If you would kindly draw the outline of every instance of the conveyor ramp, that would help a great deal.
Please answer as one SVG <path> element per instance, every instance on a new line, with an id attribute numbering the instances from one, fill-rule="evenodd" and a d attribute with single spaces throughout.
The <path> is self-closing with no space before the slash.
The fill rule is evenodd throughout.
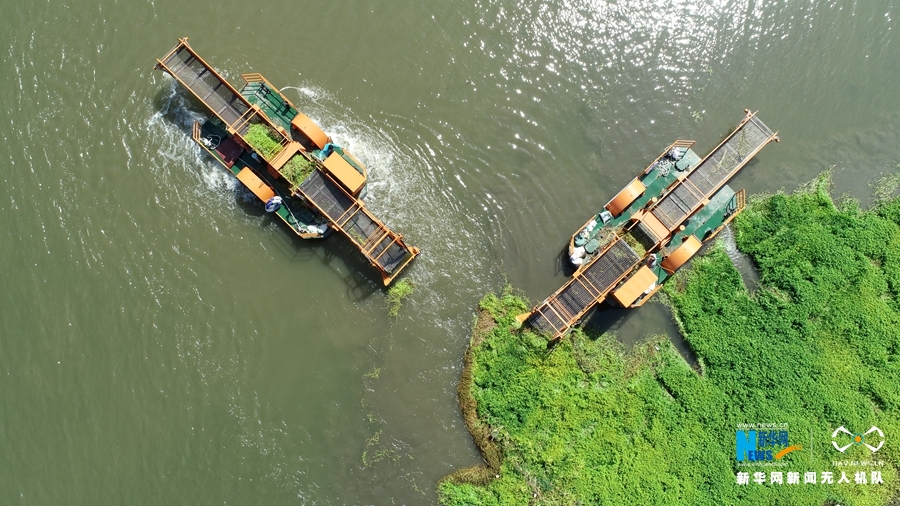
<path id="1" fill-rule="evenodd" d="M 228 83 L 187 45 L 185 40 L 181 40 L 179 44 L 162 59 L 157 62 L 190 91 L 227 125 L 233 128 L 243 125 L 243 129 L 239 133 L 244 134 L 249 124 L 240 120 L 251 108 L 250 104 Z"/>
<path id="2" fill-rule="evenodd" d="M 684 180 L 679 183 L 652 208 L 651 213 L 671 232 L 696 210 L 703 205 L 766 145 L 777 138 L 777 134 L 767 127 L 759 118 L 749 113 L 736 130 L 693 169 Z"/>
<path id="3" fill-rule="evenodd" d="M 353 197 L 327 174 L 321 171 L 315 171 L 299 186 L 298 192 L 331 221 L 332 226 L 343 232 L 363 253 L 375 267 L 381 270 L 386 284 L 410 261 L 416 256 L 418 250 L 405 244 L 401 235 L 392 231 L 370 213 L 363 202 Z"/>
<path id="4" fill-rule="evenodd" d="M 552 334 L 553 338 L 558 338 L 565 334 L 592 307 L 603 300 L 612 288 L 628 273 L 636 266 L 641 259 L 623 239 L 615 238 L 603 252 L 595 257 L 586 267 L 574 275 L 569 282 L 535 309 L 527 321 L 534 328 L 541 332 Z"/>

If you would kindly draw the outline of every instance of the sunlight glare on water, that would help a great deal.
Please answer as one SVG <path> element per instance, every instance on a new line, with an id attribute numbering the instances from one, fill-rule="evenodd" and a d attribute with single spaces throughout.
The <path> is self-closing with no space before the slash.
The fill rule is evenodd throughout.
<path id="1" fill-rule="evenodd" d="M 0 404 L 0 504 L 431 504 L 439 477 L 480 460 L 457 410 L 455 390 L 476 304 L 481 296 L 509 283 L 539 301 L 564 283 L 560 254 L 572 233 L 675 139 L 694 139 L 703 155 L 752 107 L 783 139 L 767 148 L 733 182 L 751 193 L 789 189 L 834 166 L 836 191 L 869 200 L 871 179 L 896 168 L 900 128 L 898 42 L 892 24 L 899 8 L 891 2 L 585 1 L 368 2 L 245 3 L 228 0 L 211 6 L 172 1 L 35 3 L 3 1 L 4 62 L 0 95 L 9 113 L 0 128 L 8 159 L 0 173 L 0 254 L 5 268 L 0 279 Z M 182 36 L 235 86 L 244 72 L 260 72 L 369 169 L 368 207 L 423 252 L 404 274 L 416 287 L 396 319 L 388 318 L 383 288 L 372 268 L 338 235 L 323 241 L 300 241 L 264 212 L 256 198 L 190 140 L 190 126 L 207 115 L 195 99 L 152 65 Z M 663 306 L 623 318 L 620 339 L 627 343 L 673 329 Z"/>

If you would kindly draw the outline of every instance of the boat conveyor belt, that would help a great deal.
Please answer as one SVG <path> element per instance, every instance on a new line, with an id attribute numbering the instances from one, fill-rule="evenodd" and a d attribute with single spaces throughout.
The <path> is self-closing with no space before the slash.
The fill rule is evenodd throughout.
<path id="1" fill-rule="evenodd" d="M 718 190 L 769 142 L 777 139 L 777 135 L 753 114 L 748 114 L 735 131 L 695 167 L 684 180 L 674 186 L 650 211 L 670 232 L 676 228 L 700 207 L 706 204 L 711 196 Z M 650 237 L 656 236 L 651 232 Z"/>
<path id="2" fill-rule="evenodd" d="M 162 68 L 170 74 L 189 90 L 229 127 L 236 128 L 240 123 L 244 123 L 243 130 L 237 133 L 244 135 L 249 124 L 240 120 L 251 108 L 251 104 L 235 89 L 193 51 L 186 41 L 180 41 L 180 44 L 162 59 L 158 61 Z"/>
<path id="3" fill-rule="evenodd" d="M 386 284 L 404 266 L 413 259 L 418 252 L 416 248 L 406 245 L 401 235 L 392 231 L 370 213 L 362 201 L 353 197 L 329 175 L 321 171 L 315 171 L 299 186 L 298 192 L 320 211 L 331 223 L 333 227 L 342 231 L 363 253 L 375 267 L 382 271 Z"/>
<path id="4" fill-rule="evenodd" d="M 616 238 L 605 250 L 593 258 L 587 266 L 574 275 L 570 281 L 536 308 L 528 319 L 529 325 L 541 332 L 552 334 L 553 338 L 559 338 L 581 319 L 584 314 L 596 304 L 604 300 L 611 289 L 640 262 L 641 258 L 624 240 Z"/>

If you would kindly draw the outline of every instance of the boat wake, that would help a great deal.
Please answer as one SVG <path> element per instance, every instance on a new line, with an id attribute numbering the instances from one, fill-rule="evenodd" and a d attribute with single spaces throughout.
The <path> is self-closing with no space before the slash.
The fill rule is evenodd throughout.
<path id="1" fill-rule="evenodd" d="M 175 81 L 167 78 L 168 85 L 160 101 L 158 109 L 148 120 L 148 126 L 152 136 L 159 142 L 150 143 L 158 149 L 155 153 L 144 153 L 150 159 L 161 160 L 165 163 L 156 163 L 152 165 L 164 183 L 172 183 L 169 168 L 175 167 L 197 176 L 202 184 L 197 187 L 197 196 L 210 201 L 214 199 L 223 203 L 228 200 L 221 199 L 223 192 L 235 194 L 244 202 L 253 202 L 254 196 L 247 190 L 230 174 L 208 157 L 204 157 L 201 149 L 191 139 L 190 135 L 192 126 L 195 121 L 204 121 L 208 116 L 193 109 L 189 97 L 185 95 Z"/>
<path id="2" fill-rule="evenodd" d="M 362 119 L 332 94 L 317 87 L 302 84 L 282 87 L 298 109 L 308 116 L 332 137 L 333 141 L 357 157 L 369 170 L 366 204 L 376 215 L 388 216 L 387 225 L 404 234 L 409 243 L 421 248 L 426 254 L 419 256 L 405 275 L 417 286 L 414 297 L 418 318 L 426 318 L 436 327 L 464 333 L 469 323 L 467 317 L 448 320 L 450 293 L 454 294 L 453 300 L 459 300 L 461 294 L 469 294 L 469 300 L 475 300 L 498 284 L 498 280 L 472 278 L 473 273 L 489 272 L 490 255 L 487 246 L 491 241 L 477 215 L 460 209 L 461 200 L 456 191 L 469 192 L 458 179 L 443 169 L 452 165 L 457 151 L 447 144 L 448 140 L 433 128 L 406 117 L 384 116 Z M 449 265 L 458 265 L 460 251 L 464 252 L 469 277 L 449 277 L 443 274 Z M 373 300 L 368 311 L 383 312 L 382 302 Z M 471 306 L 467 300 L 459 309 L 463 314 Z M 423 132 L 434 132 L 434 139 L 427 138 Z M 458 220 L 461 213 L 465 220 Z"/>

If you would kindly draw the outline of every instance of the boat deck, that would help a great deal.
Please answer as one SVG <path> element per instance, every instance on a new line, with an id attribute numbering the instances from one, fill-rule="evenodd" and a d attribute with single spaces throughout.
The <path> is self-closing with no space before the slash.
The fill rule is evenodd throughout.
<path id="1" fill-rule="evenodd" d="M 709 242 L 736 214 L 743 210 L 743 201 L 739 199 L 735 191 L 726 185 L 711 199 L 709 204 L 700 210 L 685 223 L 685 230 L 674 235 L 671 241 L 664 245 L 661 251 L 663 256 L 665 256 L 692 235 L 705 243 Z M 654 266 L 650 268 L 657 277 L 657 285 L 662 285 L 671 275 L 664 270 L 659 262 Z"/>
<path id="2" fill-rule="evenodd" d="M 639 180 L 646 186 L 646 191 L 618 216 L 607 222 L 607 226 L 614 227 L 620 226 L 628 222 L 635 213 L 646 206 L 651 199 L 661 194 L 673 183 L 677 180 L 679 173 L 684 172 L 691 173 L 702 159 L 692 150 L 688 149 L 678 162 L 665 162 L 660 164 Z M 594 217 L 598 220 L 602 211 Z"/>
<path id="3" fill-rule="evenodd" d="M 726 185 L 719 190 L 710 200 L 709 204 L 699 210 L 688 220 L 684 222 L 685 230 L 676 232 L 667 244 L 663 246 L 663 253 L 673 245 L 680 244 L 686 236 L 693 235 L 699 239 L 704 240 L 711 234 L 715 232 L 736 209 L 735 197 L 736 192 Z"/>
<path id="4" fill-rule="evenodd" d="M 603 247 L 609 238 L 603 236 L 610 231 L 618 229 L 630 222 L 633 215 L 645 207 L 651 199 L 661 194 L 678 179 L 679 174 L 691 172 L 702 160 L 693 150 L 687 149 L 681 159 L 676 162 L 661 160 L 663 157 L 658 158 L 645 172 L 639 179 L 646 187 L 644 193 L 622 212 L 602 225 L 595 227 L 587 236 L 583 242 L 588 245 L 595 240 L 599 250 Z M 592 217 L 598 224 L 603 223 L 601 216 L 603 209 Z M 585 264 L 593 258 L 594 254 L 590 253 L 585 257 Z"/>
<path id="5" fill-rule="evenodd" d="M 289 189 L 282 181 L 275 180 L 268 172 L 263 164 L 253 159 L 250 153 L 235 142 L 221 126 L 215 125 L 212 119 L 202 124 L 195 123 L 193 138 L 202 148 L 224 167 L 237 177 L 244 168 L 252 170 L 254 174 L 271 188 L 274 193 L 283 198 L 283 204 L 274 213 L 297 234 L 304 238 L 322 238 L 321 225 L 325 224 L 326 220 L 309 209 L 305 203 L 291 196 Z M 207 146 L 202 139 L 219 139 L 218 145 Z"/>
<path id="6" fill-rule="evenodd" d="M 299 111 L 293 107 L 291 103 L 283 97 L 279 91 L 263 81 L 256 81 L 252 82 L 247 82 L 240 92 L 242 96 L 248 103 L 259 106 L 262 111 L 276 124 L 286 131 L 291 131 L 291 122 L 297 115 Z"/>

